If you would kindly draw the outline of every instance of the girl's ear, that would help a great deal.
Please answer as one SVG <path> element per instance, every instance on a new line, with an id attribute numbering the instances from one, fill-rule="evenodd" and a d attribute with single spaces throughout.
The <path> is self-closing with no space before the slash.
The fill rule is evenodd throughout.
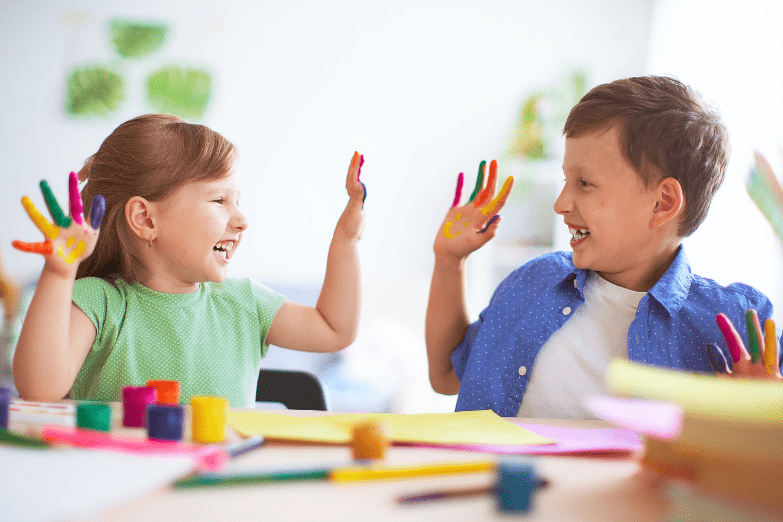
<path id="1" fill-rule="evenodd" d="M 155 226 L 153 216 L 154 206 L 147 200 L 139 196 L 134 196 L 128 200 L 125 206 L 125 219 L 131 231 L 140 239 L 146 242 L 152 241 L 155 237 Z"/>
<path id="2" fill-rule="evenodd" d="M 651 219 L 651 227 L 657 228 L 669 222 L 679 216 L 685 204 L 684 196 L 680 182 L 671 177 L 666 177 L 659 182 L 656 188 L 656 195 L 655 206 L 653 210 L 653 216 Z"/>

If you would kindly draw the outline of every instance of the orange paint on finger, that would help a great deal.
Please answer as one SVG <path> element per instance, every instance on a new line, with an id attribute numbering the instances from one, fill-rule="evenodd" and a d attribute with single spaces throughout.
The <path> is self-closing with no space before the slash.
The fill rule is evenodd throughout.
<path id="1" fill-rule="evenodd" d="M 492 213 L 497 206 L 500 201 L 503 200 L 512 185 L 514 180 L 513 176 L 509 176 L 505 181 L 500 191 L 497 196 L 484 207 L 480 209 L 484 217 Z"/>
<path id="2" fill-rule="evenodd" d="M 490 164 L 489 176 L 486 187 L 482 191 L 474 203 L 474 206 L 480 207 L 490 199 L 495 189 L 497 174 L 497 160 L 492 160 Z"/>
<path id="3" fill-rule="evenodd" d="M 352 168 L 356 167 L 357 164 L 360 158 L 360 155 L 357 150 L 355 152 L 352 158 L 350 167 Z"/>
<path id="4" fill-rule="evenodd" d="M 18 241 L 13 241 L 12 246 L 16 249 L 24 252 L 33 253 L 44 255 L 48 255 L 52 253 L 53 249 L 53 246 L 50 240 L 47 239 L 45 242 L 39 243 L 29 243 Z"/>

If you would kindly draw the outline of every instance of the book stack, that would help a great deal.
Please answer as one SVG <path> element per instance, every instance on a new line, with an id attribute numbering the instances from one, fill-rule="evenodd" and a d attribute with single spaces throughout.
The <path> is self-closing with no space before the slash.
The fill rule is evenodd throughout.
<path id="1" fill-rule="evenodd" d="M 731 512 L 733 520 L 783 520 L 783 385 L 773 382 L 728 378 L 724 376 L 697 374 L 658 368 L 616 359 L 610 366 L 607 376 L 608 388 L 619 395 L 632 398 L 609 398 L 586 404 L 597 416 L 640 432 L 644 446 L 639 458 L 643 469 L 664 484 L 673 501 L 668 520 L 720 520 Z M 696 506 L 705 513 L 697 517 Z"/>

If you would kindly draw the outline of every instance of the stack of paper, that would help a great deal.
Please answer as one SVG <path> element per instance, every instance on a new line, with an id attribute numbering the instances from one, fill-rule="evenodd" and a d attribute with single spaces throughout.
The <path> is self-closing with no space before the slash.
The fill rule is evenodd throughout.
<path id="1" fill-rule="evenodd" d="M 750 506 L 783 513 L 783 385 L 775 382 L 762 382 L 656 368 L 626 361 L 616 360 L 610 366 L 607 376 L 608 388 L 619 395 L 637 399 L 591 398 L 586 404 L 597 416 L 623 426 L 639 430 L 643 435 L 644 451 L 640 461 L 644 467 L 663 476 L 694 486 L 694 491 L 712 494 Z M 657 416 L 650 415 L 657 410 Z"/>

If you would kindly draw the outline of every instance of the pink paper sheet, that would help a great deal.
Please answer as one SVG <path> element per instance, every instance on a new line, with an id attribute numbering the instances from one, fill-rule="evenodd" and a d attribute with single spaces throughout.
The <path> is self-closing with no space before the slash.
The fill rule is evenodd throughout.
<path id="1" fill-rule="evenodd" d="M 437 447 L 470 451 L 503 454 L 532 455 L 546 455 L 588 453 L 623 452 L 637 451 L 641 446 L 640 436 L 632 430 L 623 428 L 589 429 L 577 429 L 531 424 L 509 419 L 510 421 L 539 435 L 555 440 L 556 444 L 540 445 L 520 445 L 516 446 L 502 445 L 438 445 Z"/>
<path id="2" fill-rule="evenodd" d="M 611 422 L 616 425 L 641 433 L 667 439 L 675 438 L 679 434 L 684 412 L 682 406 L 675 403 L 604 396 L 595 396 L 585 399 L 584 406 L 599 418 Z"/>

